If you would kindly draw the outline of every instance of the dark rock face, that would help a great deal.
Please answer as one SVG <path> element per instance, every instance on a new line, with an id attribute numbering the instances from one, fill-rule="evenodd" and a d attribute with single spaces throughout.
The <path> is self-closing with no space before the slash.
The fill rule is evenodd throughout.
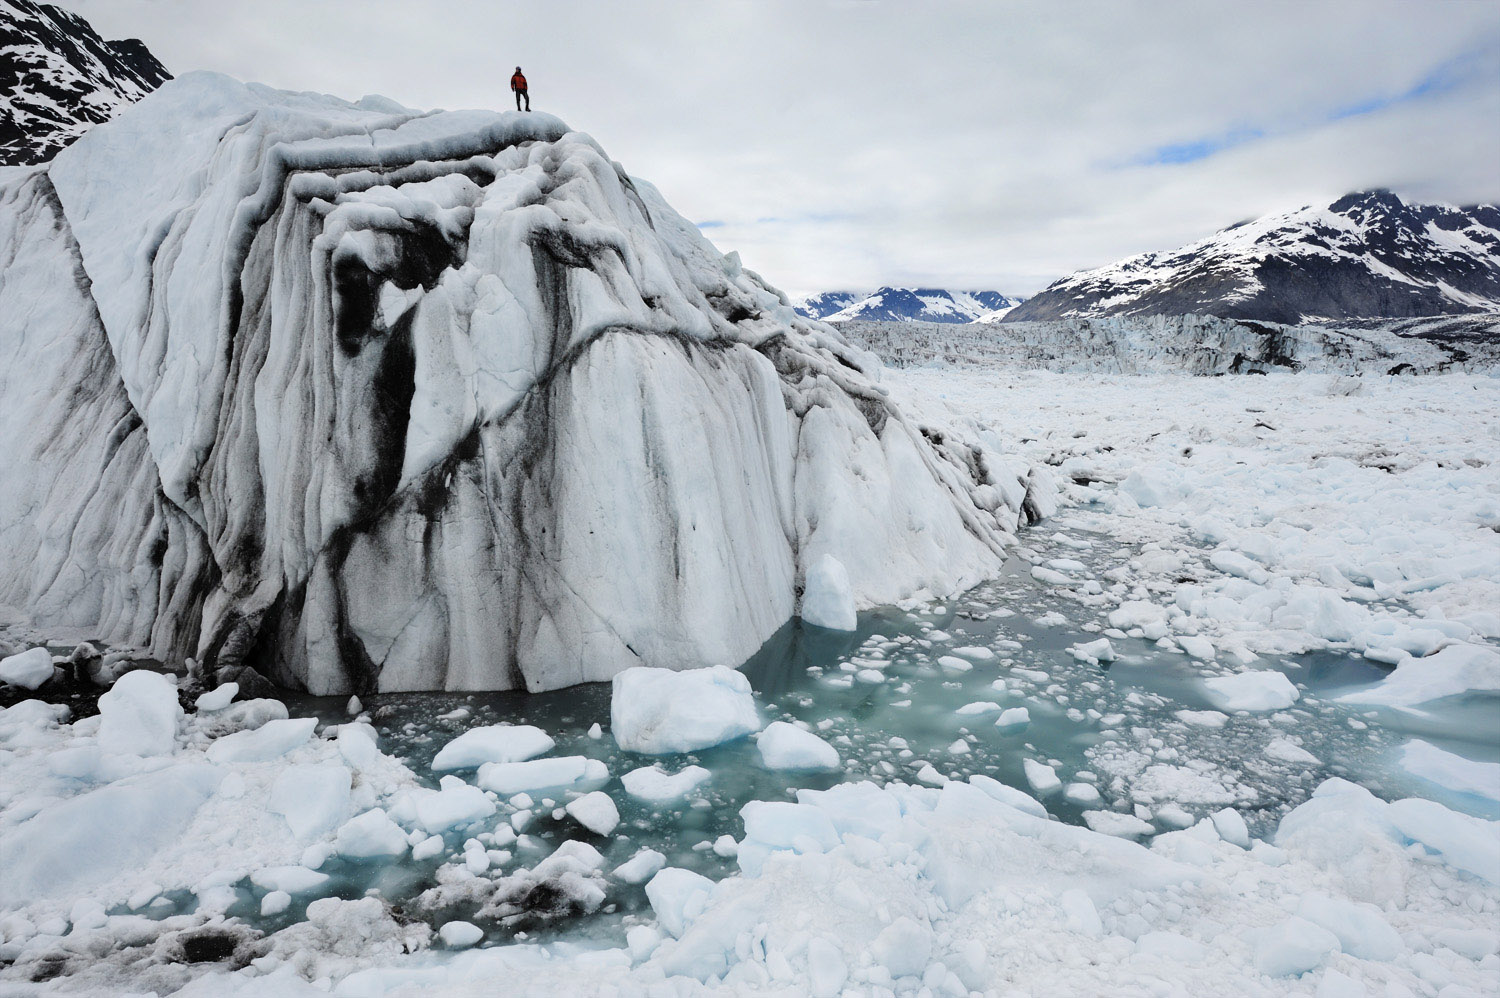
<path id="1" fill-rule="evenodd" d="M 122 108 L 157 88 L 171 76 L 139 39 L 104 41 L 82 17 L 54 6 L 23 0 L 0 0 L 0 165 L 24 165 L 47 161 L 91 126 L 109 120 Z"/>
<path id="2" fill-rule="evenodd" d="M 983 320 L 998 311 L 1017 305 L 1022 299 L 1005 295 L 996 291 L 954 291 L 930 288 L 904 288 L 884 287 L 870 294 L 845 291 L 825 292 L 802 300 L 793 306 L 805 317 L 833 321 L 870 321 L 966 323 Z"/>
<path id="3" fill-rule="evenodd" d="M 1202 314 L 1294 324 L 1325 319 L 1399 318 L 1500 311 L 1500 210 L 1491 205 L 1466 207 L 1406 204 L 1389 191 L 1377 190 L 1347 195 L 1325 208 L 1309 208 L 1243 223 L 1173 252 L 1144 254 L 1061 280 L 1007 314 L 1007 322 L 1116 315 Z"/>

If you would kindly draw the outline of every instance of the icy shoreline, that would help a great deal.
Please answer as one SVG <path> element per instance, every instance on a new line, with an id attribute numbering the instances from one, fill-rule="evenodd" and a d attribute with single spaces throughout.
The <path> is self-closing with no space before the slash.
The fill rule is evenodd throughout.
<path id="1" fill-rule="evenodd" d="M 891 390 L 981 424 L 1032 414 L 1014 456 L 1054 467 L 1066 506 L 1018 549 L 1036 586 L 1060 607 L 1037 621 L 1072 636 L 1069 650 L 1032 654 L 958 616 L 949 634 L 924 624 L 913 643 L 860 638 L 816 686 L 908 705 L 914 667 L 955 686 L 1002 677 L 988 699 L 967 691 L 951 722 L 966 732 L 942 754 L 851 757 L 835 726 L 825 731 L 845 767 L 828 784 L 745 811 L 730 840 L 712 846 L 741 870 L 716 882 L 685 870 L 647 891 L 653 909 L 632 915 L 624 948 L 566 940 L 452 952 L 468 940 L 464 904 L 444 909 L 455 929 L 438 935 L 381 899 L 295 893 L 348 856 L 418 855 L 444 821 L 472 822 L 474 846 L 442 846 L 444 898 L 465 897 L 473 876 L 515 886 L 570 882 L 579 899 L 628 876 L 650 880 L 664 859 L 603 863 L 604 843 L 582 829 L 611 823 L 595 792 L 698 795 L 726 776 L 711 759 L 704 777 L 670 754 L 621 792 L 573 759 L 578 746 L 527 733 L 477 740 L 447 756 L 506 768 L 518 752 L 577 772 L 570 787 L 513 792 L 530 771 L 482 769 L 427 786 L 358 720 L 309 734 L 268 704 L 188 715 L 169 754 L 129 759 L 99 754 L 100 719 L 58 727 L 53 710 L 30 705 L 0 714 L 6 796 L 0 804 L 0 843 L 9 850 L 29 823 L 125 807 L 124 790 L 203 803 L 182 825 L 141 828 L 163 850 L 89 883 L 86 863 L 71 894 L 22 902 L 0 918 L 8 985 L 38 991 L 134 988 L 198 995 L 483 994 L 499 976 L 525 981 L 530 993 L 709 994 L 1048 994 L 1455 995 L 1491 993 L 1500 967 L 1500 823 L 1453 810 L 1453 795 L 1484 793 L 1491 769 L 1441 748 L 1457 736 L 1490 753 L 1492 739 L 1450 694 L 1484 695 L 1500 579 L 1494 563 L 1500 395 L 1487 377 L 1342 380 L 1310 375 L 1212 379 L 918 371 L 888 377 Z M 1183 752 L 1226 735 L 1225 751 L 1263 750 L 1266 781 L 1325 771 L 1307 726 L 1338 721 L 1353 751 L 1374 726 L 1414 725 L 1398 762 L 1444 803 L 1394 793 L 1392 803 L 1337 777 L 1268 824 L 1255 817 L 1267 802 L 1222 766 Z M 1360 699 L 1325 700 L 1296 664 L 1305 653 L 1421 680 L 1358 685 Z M 300 786 L 342 786 L 339 769 L 351 774 L 342 811 L 296 811 L 297 822 L 265 807 L 279 783 L 284 807 Z M 1034 729 L 1073 714 L 1094 732 L 1082 759 L 1050 759 Z M 1126 711 L 1085 716 L 1108 693 L 1087 677 L 1103 667 L 1152 676 L 1160 692 L 1122 690 Z M 44 870 L 93 858 L 92 837 L 30 833 L 24 842 L 58 851 L 41 867 L 6 856 L 6 869 Z M 579 825 L 555 860 L 521 846 L 537 813 Z M 263 930 L 230 913 L 233 883 L 254 881 Z M 964 761 L 1018 757 L 1028 764 L 1006 787 Z M 217 946 L 242 970 L 183 962 L 186 950 Z M 232 729 L 280 725 L 251 746 Z M 51 965 L 67 971 L 51 982 L 20 983 Z M 165 920 L 145 918 L 156 897 L 173 906 Z M 983 616 L 972 596 L 955 607 Z"/>

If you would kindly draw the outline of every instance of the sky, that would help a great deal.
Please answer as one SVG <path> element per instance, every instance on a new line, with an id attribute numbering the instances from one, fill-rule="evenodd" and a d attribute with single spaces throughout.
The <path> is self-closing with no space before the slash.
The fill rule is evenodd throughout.
<path id="1" fill-rule="evenodd" d="M 1333 200 L 1352 190 L 1388 186 L 1406 199 L 1464 204 L 1500 201 L 1500 4 L 1490 0 L 985 1 L 977 0 L 265 0 L 60 0 L 108 38 L 140 37 L 173 73 L 205 68 L 287 89 L 325 92 L 352 99 L 375 92 L 417 108 L 513 108 L 507 80 L 518 63 L 529 79 L 533 104 L 591 135 L 632 174 L 650 181 L 718 246 L 790 294 L 910 284 L 1031 294 L 1060 277 L 1140 252 L 1170 249 L 1249 217 Z"/>

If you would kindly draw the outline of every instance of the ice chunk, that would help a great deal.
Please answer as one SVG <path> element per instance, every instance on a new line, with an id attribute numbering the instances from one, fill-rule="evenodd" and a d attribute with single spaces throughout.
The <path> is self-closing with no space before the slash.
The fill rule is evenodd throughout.
<path id="1" fill-rule="evenodd" d="M 484 934 L 482 929 L 472 923 L 466 921 L 456 920 L 445 923 L 439 930 L 439 935 L 448 949 L 464 949 L 472 946 L 480 941 Z"/>
<path id="2" fill-rule="evenodd" d="M 835 998 L 841 993 L 848 976 L 848 967 L 837 944 L 822 936 L 816 936 L 807 945 L 807 954 L 810 992 L 813 998 Z"/>
<path id="3" fill-rule="evenodd" d="M 617 867 L 613 872 L 613 876 L 625 883 L 636 884 L 642 883 L 652 877 L 665 866 L 665 856 L 656 850 L 642 849 L 629 860 Z"/>
<path id="4" fill-rule="evenodd" d="M 105 753 L 150 756 L 168 754 L 174 751 L 178 726 L 184 714 L 177 697 L 177 688 L 162 675 L 143 670 L 123 674 L 107 692 L 99 698 L 100 720 L 97 738 L 100 747 Z"/>
<path id="5" fill-rule="evenodd" d="M 1003 710 L 995 722 L 995 726 L 1002 729 L 1017 729 L 1029 725 L 1030 721 L 1029 709 L 1025 707 L 1014 707 Z"/>
<path id="6" fill-rule="evenodd" d="M 368 724 L 350 723 L 338 727 L 337 744 L 339 753 L 351 767 L 357 770 L 365 770 L 372 767 L 381 754 L 377 745 L 377 737 L 373 729 Z"/>
<path id="7" fill-rule="evenodd" d="M 1331 932 L 1338 938 L 1340 947 L 1344 952 L 1361 959 L 1393 961 L 1406 949 L 1401 937 L 1375 908 L 1318 894 L 1306 894 L 1302 898 L 1297 911 L 1297 915 Z"/>
<path id="8" fill-rule="evenodd" d="M 347 767 L 336 764 L 305 764 L 289 766 L 278 775 L 271 788 L 268 803 L 269 810 L 284 817 L 294 836 L 301 842 L 309 842 L 335 829 L 348 815 L 353 774 Z"/>
<path id="9" fill-rule="evenodd" d="M 1490 821 L 1453 811 L 1436 802 L 1419 798 L 1407 798 L 1390 803 L 1385 809 L 1385 816 L 1402 836 L 1439 854 L 1445 863 L 1478 876 L 1493 884 L 1500 885 L 1500 822 Z"/>
<path id="10" fill-rule="evenodd" d="M 1279 672 L 1267 670 L 1240 673 L 1228 676 L 1210 678 L 1203 681 L 1206 697 L 1213 706 L 1223 711 L 1265 711 L 1283 709 L 1298 701 L 1299 692 L 1286 676 Z"/>
<path id="11" fill-rule="evenodd" d="M 876 963 L 886 969 L 892 978 L 919 976 L 926 970 L 931 957 L 933 939 L 931 929 L 906 916 L 901 916 L 883 929 L 870 944 L 869 953 Z"/>
<path id="12" fill-rule="evenodd" d="M 0 682 L 30 690 L 35 690 L 53 678 L 54 670 L 51 654 L 43 647 L 36 647 L 23 652 L 0 659 Z"/>
<path id="13" fill-rule="evenodd" d="M 359 860 L 402 856 L 406 851 L 408 843 L 405 833 L 381 808 L 375 808 L 351 819 L 338 829 L 335 839 L 335 850 L 346 858 Z"/>
<path id="14" fill-rule="evenodd" d="M 598 835 L 608 836 L 620 822 L 619 810 L 611 797 L 602 791 L 594 791 L 575 799 L 567 804 L 565 808 L 566 812 L 588 830 Z"/>
<path id="15" fill-rule="evenodd" d="M 1202 660 L 1211 660 L 1215 658 L 1215 650 L 1211 641 L 1207 638 L 1201 636 L 1184 634 L 1175 636 L 1175 640 L 1190 657 Z"/>
<path id="16" fill-rule="evenodd" d="M 937 658 L 937 663 L 943 668 L 953 672 L 967 672 L 972 670 L 973 664 L 967 659 L 951 655 L 944 655 Z"/>
<path id="17" fill-rule="evenodd" d="M 1314 756 L 1285 737 L 1278 737 L 1269 742 L 1264 751 L 1267 757 L 1290 763 L 1304 765 L 1318 765 L 1320 761 Z"/>
<path id="18" fill-rule="evenodd" d="M 1391 706 L 1408 706 L 1467 692 L 1491 692 L 1500 690 L 1500 653 L 1491 648 L 1470 644 L 1452 644 L 1425 658 L 1406 658 L 1382 681 L 1368 688 L 1346 694 L 1339 698 L 1343 702 L 1377 704 Z"/>
<path id="19" fill-rule="evenodd" d="M 796 792 L 797 803 L 814 806 L 828 817 L 840 835 L 856 834 L 876 840 L 900 820 L 901 810 L 897 800 L 870 781 L 855 783 L 840 783 L 825 791 L 803 788 Z"/>
<path id="20" fill-rule="evenodd" d="M 1052 767 L 1036 760 L 1030 759 L 1023 759 L 1023 768 L 1027 780 L 1035 792 L 1046 794 L 1056 791 L 1061 785 L 1061 781 Z"/>
<path id="21" fill-rule="evenodd" d="M 454 783 L 446 783 L 439 791 L 428 791 L 419 795 L 414 803 L 418 823 L 428 834 L 435 834 L 485 819 L 496 812 L 496 805 L 480 788 L 460 783 L 454 778 Z"/>
<path id="22" fill-rule="evenodd" d="M 1182 470 L 1173 465 L 1157 464 L 1132 470 L 1118 486 L 1119 490 L 1142 507 L 1165 506 L 1175 502 L 1191 492 L 1193 488 L 1186 480 Z"/>
<path id="23" fill-rule="evenodd" d="M 769 724 L 760 735 L 757 744 L 762 762 L 768 769 L 787 770 L 832 770 L 840 768 L 839 753 L 822 738 L 793 724 L 780 720 Z"/>
<path id="24" fill-rule="evenodd" d="M 558 787 L 567 787 L 577 783 L 608 780 L 608 770 L 603 762 L 582 756 L 568 756 L 509 763 L 487 763 L 480 766 L 475 781 L 482 788 L 507 797 L 519 793 Z"/>
<path id="25" fill-rule="evenodd" d="M 999 712 L 1003 710 L 1002 706 L 998 703 L 993 701 L 977 701 L 968 703 L 957 709 L 955 713 L 961 716 L 968 716 Z"/>
<path id="26" fill-rule="evenodd" d="M 1082 806 L 1086 806 L 1099 803 L 1101 796 L 1097 788 L 1091 784 L 1085 783 L 1070 783 L 1064 788 L 1063 797 L 1070 802 Z"/>
<path id="27" fill-rule="evenodd" d="M 1024 792 L 980 773 L 969 776 L 969 783 L 978 788 L 988 796 L 1028 814 L 1045 819 L 1049 816 L 1042 804 Z"/>
<path id="28" fill-rule="evenodd" d="M 1125 838 L 1133 838 L 1153 833 L 1155 829 L 1150 823 L 1132 815 L 1112 811 L 1092 810 L 1083 812 L 1084 821 L 1090 829 L 1103 834 Z"/>
<path id="29" fill-rule="evenodd" d="M 505 763 L 525 761 L 550 751 L 555 745 L 554 740 L 541 729 L 528 725 L 498 725 L 472 728 L 448 743 L 434 757 L 431 768 L 437 772 L 475 768 L 487 762 Z"/>
<path id="30" fill-rule="evenodd" d="M 1401 757 L 1401 766 L 1414 775 L 1455 792 L 1477 795 L 1495 801 L 1500 801 L 1500 764 L 1476 761 L 1448 752 L 1420 739 L 1414 739 L 1404 746 Z"/>
<path id="31" fill-rule="evenodd" d="M 1247 825 L 1242 816 L 1233 808 L 1224 808 L 1210 815 L 1213 826 L 1219 835 L 1224 841 L 1244 849 L 1250 848 L 1250 839 Z"/>
<path id="32" fill-rule="evenodd" d="M 235 682 L 229 682 L 221 685 L 216 688 L 197 697 L 194 705 L 199 712 L 215 712 L 228 707 L 239 690 L 239 684 Z"/>
<path id="33" fill-rule="evenodd" d="M 321 886 L 329 880 L 329 876 L 303 866 L 280 866 L 263 868 L 254 872 L 250 876 L 251 882 L 257 887 L 267 891 L 281 891 L 291 894 L 307 893 Z"/>
<path id="34" fill-rule="evenodd" d="M 1074 658 L 1080 661 L 1091 663 L 1112 662 L 1116 659 L 1116 654 L 1108 638 L 1100 638 L 1094 641 L 1081 644 L 1069 649 Z"/>
<path id="35" fill-rule="evenodd" d="M 263 896 L 260 907 L 260 915 L 265 918 L 280 914 L 290 908 L 292 899 L 290 893 L 283 891 L 273 891 Z"/>
<path id="36" fill-rule="evenodd" d="M 235 732 L 217 739 L 207 750 L 207 758 L 214 763 L 245 763 L 264 762 L 279 758 L 306 742 L 317 726 L 317 718 L 290 718 L 269 721 L 255 730 Z"/>
<path id="37" fill-rule="evenodd" d="M 1102 921 L 1095 905 L 1087 893 L 1083 889 L 1073 888 L 1063 892 L 1059 898 L 1065 917 L 1065 924 L 1068 930 L 1093 938 L 1100 938 L 1103 934 Z"/>
<path id="38" fill-rule="evenodd" d="M 1255 944 L 1254 965 L 1260 973 L 1273 977 L 1298 975 L 1320 966 L 1328 955 L 1339 948 L 1339 940 L 1334 934 L 1303 918 L 1294 916 L 1273 927 L 1262 931 Z"/>
<path id="39" fill-rule="evenodd" d="M 698 765 L 690 765 L 675 774 L 669 774 L 657 766 L 642 767 L 625 774 L 621 781 L 627 793 L 639 799 L 656 802 L 682 797 L 712 776 L 709 770 Z"/>
<path id="40" fill-rule="evenodd" d="M 701 912 L 713 889 L 713 882 L 701 875 L 682 868 L 664 868 L 654 875 L 645 888 L 645 893 L 662 927 L 675 937 L 680 937 L 688 924 Z"/>
<path id="41" fill-rule="evenodd" d="M 4 857 L 4 875 L 0 877 L 0 907 L 18 906 L 39 898 L 62 898 L 88 892 L 93 885 L 119 875 L 121 871 L 141 868 L 159 851 L 177 840 L 218 785 L 223 773 L 211 764 L 177 764 L 157 771 L 129 777 L 46 808 L 0 835 L 0 857 Z"/>
<path id="42" fill-rule="evenodd" d="M 857 628 L 857 616 L 853 591 L 846 568 L 837 558 L 825 553 L 808 568 L 800 615 L 804 623 L 833 630 L 852 631 Z"/>
<path id="43" fill-rule="evenodd" d="M 620 673 L 613 678 L 611 707 L 612 733 L 621 749 L 647 754 L 658 754 L 695 751 L 748 735 L 760 728 L 760 720 L 748 679 L 741 673 L 723 666 L 681 671 L 636 666 Z"/>

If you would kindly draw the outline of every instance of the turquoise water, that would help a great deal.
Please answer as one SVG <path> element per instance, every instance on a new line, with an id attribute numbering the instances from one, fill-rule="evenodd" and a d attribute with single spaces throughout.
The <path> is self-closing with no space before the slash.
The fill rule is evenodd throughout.
<path id="1" fill-rule="evenodd" d="M 798 788 L 822 789 L 845 780 L 916 782 L 924 765 L 955 779 L 979 772 L 1029 792 L 1022 762 L 1028 758 L 1051 762 L 1062 781 L 1096 785 L 1101 801 L 1082 806 L 1056 793 L 1041 797 L 1051 814 L 1081 824 L 1085 810 L 1135 810 L 1141 788 L 1164 773 L 1181 782 L 1180 806 L 1194 819 L 1232 803 L 1261 836 L 1328 776 L 1345 776 L 1389 798 L 1419 793 L 1485 817 L 1500 817 L 1494 803 L 1444 792 L 1399 770 L 1392 761 L 1405 740 L 1416 735 L 1475 759 L 1500 760 L 1500 740 L 1490 723 L 1500 699 L 1478 698 L 1430 705 L 1424 712 L 1368 711 L 1331 702 L 1332 696 L 1380 680 L 1385 670 L 1345 651 L 1274 657 L 1257 665 L 1282 670 L 1305 689 L 1301 700 L 1286 712 L 1231 716 L 1218 728 L 1183 721 L 1177 711 L 1210 709 L 1197 683 L 1203 665 L 1140 639 L 1111 639 L 1119 658 L 1108 666 L 1076 661 L 1066 648 L 1098 637 L 1095 611 L 1032 580 L 1025 561 L 1013 560 L 1001 577 L 954 599 L 906 611 L 890 608 L 861 615 L 857 632 L 846 634 L 788 624 L 744 665 L 765 718 L 804 721 L 838 749 L 845 768 L 833 773 L 768 772 L 748 738 L 684 756 L 649 757 L 621 751 L 609 736 L 610 685 L 590 684 L 538 695 L 429 693 L 374 696 L 365 699 L 386 751 L 401 758 L 427 785 L 438 785 L 429 763 L 439 748 L 471 726 L 505 722 L 537 725 L 557 740 L 553 755 L 584 755 L 603 761 L 612 776 L 605 789 L 619 806 L 622 822 L 610 838 L 588 837 L 612 868 L 646 847 L 662 852 L 667 862 L 717 879 L 737 871 L 734 860 L 710 848 L 719 835 L 743 836 L 738 810 L 746 801 L 791 799 Z M 477 826 L 445 836 L 447 852 L 429 861 L 376 866 L 331 860 L 322 869 L 335 877 L 326 893 L 352 898 L 375 892 L 417 917 L 474 919 L 473 909 L 421 910 L 412 900 L 433 884 L 440 864 L 460 859 L 465 838 L 504 823 L 511 809 Z M 558 937 L 618 943 L 635 915 L 650 916 L 642 888 L 606 879 L 606 902 L 590 916 L 484 925 L 491 941 Z M 618 777 L 655 762 L 674 772 L 692 763 L 711 769 L 713 777 L 680 801 L 651 805 L 626 795 Z M 536 812 L 504 873 L 534 865 L 564 840 L 587 835 L 572 819 L 550 814 L 566 797 L 536 793 Z M 301 917 L 306 897 L 281 916 L 260 919 L 258 894 L 242 884 L 240 901 L 229 911 L 270 932 Z M 978 701 L 1028 708 L 1032 722 L 1021 729 L 998 730 L 994 714 L 959 715 L 957 708 Z M 292 705 L 293 714 L 317 713 L 331 724 L 346 721 L 344 700 L 306 698 Z M 1316 764 L 1284 762 L 1263 753 L 1269 740 L 1289 737 L 1318 759 Z M 945 667 L 936 660 L 964 646 L 990 648 L 995 656 L 963 672 Z M 1160 831 L 1174 826 L 1152 814 L 1160 798 L 1141 813 Z M 597 722 L 604 736 L 587 735 Z"/>

